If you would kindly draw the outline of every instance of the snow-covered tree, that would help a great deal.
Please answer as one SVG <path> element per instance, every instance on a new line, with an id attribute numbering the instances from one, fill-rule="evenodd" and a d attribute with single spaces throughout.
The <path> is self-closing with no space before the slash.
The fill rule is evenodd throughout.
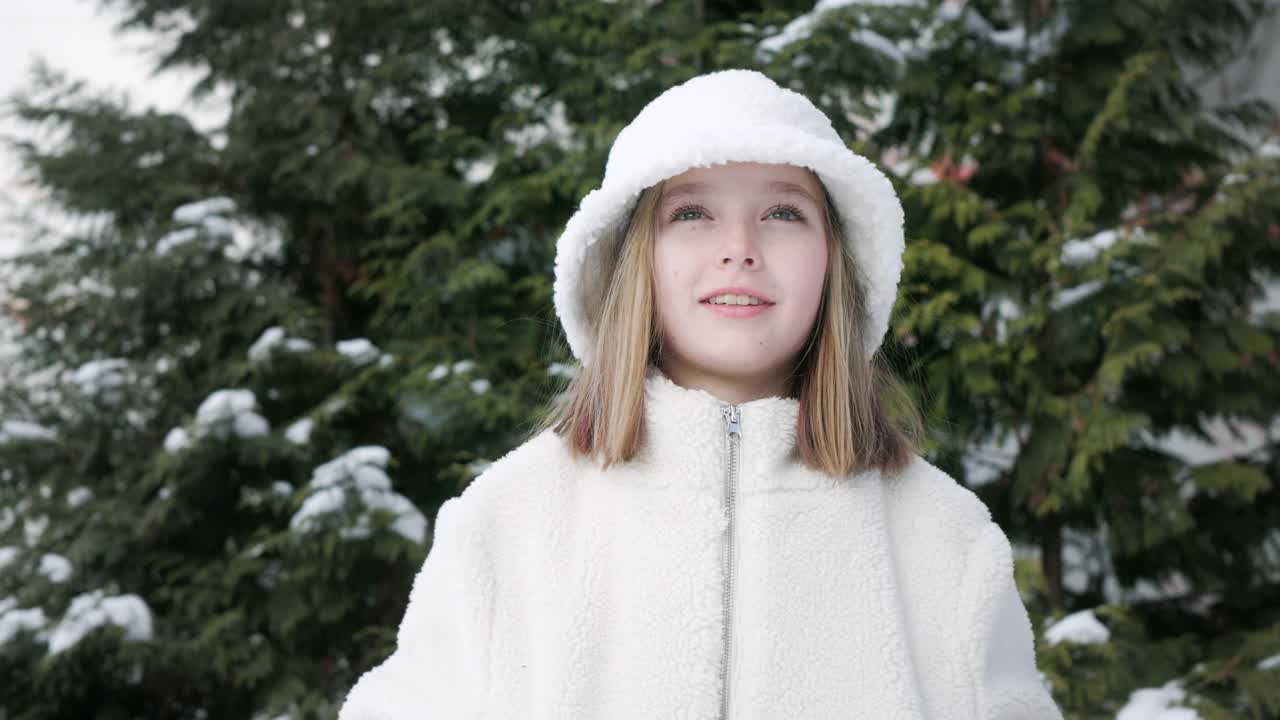
<path id="1" fill-rule="evenodd" d="M 487 26 L 458 12 L 455 28 L 415 2 L 384 6 L 385 15 L 325 4 L 220 13 L 167 4 L 127 3 L 130 21 L 162 33 L 173 22 L 185 27 L 166 59 L 206 70 L 206 83 L 233 89 L 228 125 L 206 138 L 180 116 L 141 113 L 45 71 L 12 107 L 53 142 L 18 142 L 26 170 L 68 213 L 86 220 L 83 231 L 39 242 L 6 268 L 5 307 L 17 324 L 0 396 L 0 675 L 6 679 L 0 705 L 6 717 L 329 717 L 360 671 L 385 657 L 431 534 L 429 517 L 492 459 L 519 441 L 565 368 L 545 359 L 549 310 L 549 256 L 526 229 L 475 229 L 492 197 L 478 190 L 486 147 L 506 148 L 506 135 L 489 140 L 487 121 L 505 95 L 497 57 L 510 43 L 487 40 Z M 528 153 L 555 144 L 526 120 Z"/>

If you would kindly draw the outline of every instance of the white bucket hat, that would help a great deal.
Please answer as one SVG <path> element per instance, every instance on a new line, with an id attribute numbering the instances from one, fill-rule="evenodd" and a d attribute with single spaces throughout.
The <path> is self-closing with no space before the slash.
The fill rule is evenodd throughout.
<path id="1" fill-rule="evenodd" d="M 590 364 L 592 343 L 589 309 L 599 307 L 606 291 L 603 244 L 620 242 L 628 215 L 641 190 L 692 168 L 737 161 L 795 165 L 813 169 L 826 187 L 841 219 L 847 240 L 866 286 L 864 342 L 867 359 L 877 351 L 888 326 L 902 268 L 904 244 L 902 206 L 889 180 L 872 162 L 848 149 L 827 117 L 803 95 L 781 87 L 758 71 L 724 70 L 698 76 L 671 88 L 652 100 L 617 136 L 611 148 L 602 185 L 585 196 L 558 241 L 555 265 L 554 304 L 572 351 L 584 367 Z"/>

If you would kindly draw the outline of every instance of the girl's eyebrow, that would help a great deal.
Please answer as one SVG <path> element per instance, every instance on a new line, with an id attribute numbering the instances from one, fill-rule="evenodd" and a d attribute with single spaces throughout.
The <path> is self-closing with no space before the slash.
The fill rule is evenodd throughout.
<path id="1" fill-rule="evenodd" d="M 663 192 L 662 202 L 666 203 L 678 198 L 689 196 L 695 196 L 710 190 L 712 186 L 706 183 L 686 182 L 675 186 Z"/>
<path id="2" fill-rule="evenodd" d="M 797 195 L 805 198 L 818 205 L 817 199 L 801 185 L 795 183 L 784 181 L 773 181 L 769 183 L 768 188 L 772 191 L 783 194 Z"/>
<path id="3" fill-rule="evenodd" d="M 662 199 L 663 204 L 667 203 L 679 198 L 689 196 L 696 196 L 710 190 L 714 187 L 708 183 L 686 182 L 678 185 L 665 192 Z M 818 204 L 817 199 L 801 185 L 786 181 L 770 181 L 765 188 L 772 192 L 803 197 L 813 203 Z"/>

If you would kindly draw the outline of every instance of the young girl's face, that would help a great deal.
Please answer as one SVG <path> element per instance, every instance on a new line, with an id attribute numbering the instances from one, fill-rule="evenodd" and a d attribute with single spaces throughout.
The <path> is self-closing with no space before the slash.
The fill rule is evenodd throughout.
<path id="1" fill-rule="evenodd" d="M 823 291 L 828 252 L 823 220 L 825 210 L 821 188 L 809 170 L 787 164 L 731 163 L 691 169 L 666 181 L 657 212 L 654 254 L 656 301 L 664 328 L 662 368 L 678 384 L 705 389 L 725 400 L 740 402 L 769 395 L 785 395 L 786 381 L 813 328 Z M 757 296 L 763 305 L 718 304 L 727 296 Z M 730 303 L 742 302 L 742 297 L 728 297 Z"/>

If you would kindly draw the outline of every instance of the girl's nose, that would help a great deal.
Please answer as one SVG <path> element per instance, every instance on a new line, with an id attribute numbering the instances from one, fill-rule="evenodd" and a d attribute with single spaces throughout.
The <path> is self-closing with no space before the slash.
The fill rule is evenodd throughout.
<path id="1" fill-rule="evenodd" d="M 754 267 L 755 263 L 754 257 L 750 255 L 745 255 L 742 260 L 743 264 L 748 267 Z M 731 255 L 727 255 L 721 259 L 721 265 L 729 265 L 733 264 L 735 257 Z"/>
<path id="2" fill-rule="evenodd" d="M 757 265 L 759 256 L 756 241 L 756 229 L 752 220 L 744 220 L 732 224 L 725 229 L 726 234 L 721 250 L 720 265 L 730 265 L 736 262 L 740 262 L 747 267 L 753 267 Z"/>

